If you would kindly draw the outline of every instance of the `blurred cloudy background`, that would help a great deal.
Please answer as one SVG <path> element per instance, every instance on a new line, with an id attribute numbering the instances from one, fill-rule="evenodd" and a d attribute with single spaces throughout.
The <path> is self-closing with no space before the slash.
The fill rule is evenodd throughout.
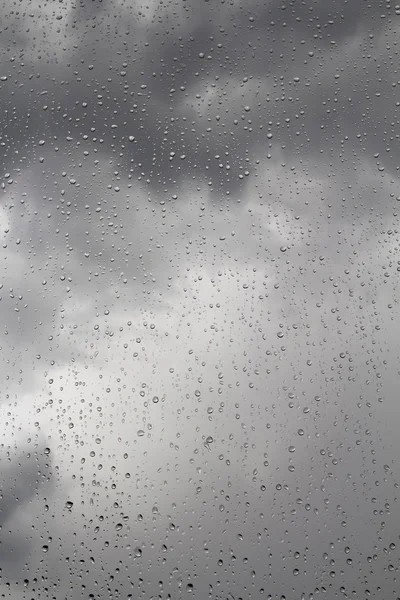
<path id="1" fill-rule="evenodd" d="M 1 394 L 0 597 L 16 599 L 195 598 L 231 599 L 400 598 L 398 482 L 399 478 L 399 288 L 399 57 L 400 5 L 376 0 L 235 1 L 1 0 L 0 29 L 1 182 L 0 229 L 0 388 Z"/>

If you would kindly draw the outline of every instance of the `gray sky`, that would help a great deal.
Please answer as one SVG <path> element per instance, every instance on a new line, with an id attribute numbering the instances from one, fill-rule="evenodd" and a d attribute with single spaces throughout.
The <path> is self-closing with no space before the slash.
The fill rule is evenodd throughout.
<path id="1" fill-rule="evenodd" d="M 398 435 L 399 320 L 398 59 L 399 8 L 389 2 L 195 2 L 96 0 L 53 2 L 0 2 L 1 205 L 0 331 L 2 447 L 0 513 L 1 594 L 13 600 L 103 598 L 268 598 L 280 600 L 347 597 L 396 598 L 399 590 Z"/>

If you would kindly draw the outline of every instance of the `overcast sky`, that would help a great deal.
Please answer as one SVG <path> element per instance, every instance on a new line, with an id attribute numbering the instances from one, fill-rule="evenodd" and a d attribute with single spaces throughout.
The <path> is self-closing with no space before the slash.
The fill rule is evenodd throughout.
<path id="1" fill-rule="evenodd" d="M 399 6 L 389 2 L 358 0 L 177 1 L 67 0 L 56 2 L 0 0 L 1 203 L 0 208 L 0 384 L 1 396 L 0 593 L 11 600 L 138 598 L 277 599 L 400 598 L 398 485 L 399 477 L 399 250 Z"/>

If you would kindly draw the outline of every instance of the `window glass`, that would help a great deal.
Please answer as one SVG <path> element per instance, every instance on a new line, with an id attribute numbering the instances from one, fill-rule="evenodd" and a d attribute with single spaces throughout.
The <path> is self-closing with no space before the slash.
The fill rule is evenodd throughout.
<path id="1" fill-rule="evenodd" d="M 247 0 L 0 0 L 0 378 L 1 456 L 0 471 L 0 597 L 15 600 L 195 599 L 234 600 L 400 599 L 398 483 L 399 479 L 399 208 L 399 48 L 400 6 L 389 0 Z"/>

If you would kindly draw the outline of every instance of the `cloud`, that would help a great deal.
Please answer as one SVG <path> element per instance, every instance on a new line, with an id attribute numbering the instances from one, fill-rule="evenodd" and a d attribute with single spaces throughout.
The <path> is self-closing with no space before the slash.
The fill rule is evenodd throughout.
<path id="1" fill-rule="evenodd" d="M 183 2 L 145 3 L 104 0 L 55 3 L 21 2 L 19 12 L 2 3 L 4 61 L 0 80 L 3 127 L 0 141 L 4 174 L 0 220 L 2 275 L 1 283 L 2 411 L 6 439 L 19 447 L 39 427 L 51 448 L 51 462 L 40 442 L 30 457 L 12 450 L 1 502 L 4 574 L 18 598 L 18 581 L 26 574 L 31 592 L 64 597 L 72 592 L 91 597 L 180 594 L 192 583 L 195 595 L 231 596 L 310 594 L 325 589 L 328 594 L 364 594 L 366 586 L 391 592 L 395 512 L 387 508 L 396 479 L 394 422 L 396 413 L 397 341 L 397 157 L 396 8 L 368 2 L 296 2 L 242 3 Z M 59 475 L 56 487 L 47 482 L 54 467 Z M 34 499 L 46 494 L 48 511 Z"/>
<path id="2" fill-rule="evenodd" d="M 226 9 L 231 18 L 223 20 L 224 9 L 213 9 L 208 2 L 192 10 L 183 3 L 160 5 L 161 20 L 148 21 L 149 10 L 155 15 L 158 10 L 105 3 L 84 3 L 68 9 L 71 27 L 65 34 L 68 41 L 75 40 L 52 65 L 51 51 L 44 50 L 42 59 L 24 63 L 19 80 L 26 94 L 15 96 L 11 71 L 18 65 L 11 63 L 10 79 L 2 83 L 5 102 L 23 118 L 8 123 L 6 134 L 20 156 L 19 139 L 22 134 L 30 156 L 47 130 L 57 134 L 57 145 L 68 137 L 78 141 L 83 132 L 89 136 L 84 144 L 89 150 L 92 144 L 117 157 L 124 171 L 133 166 L 135 174 L 142 172 L 154 190 L 173 189 L 185 176 L 210 182 L 216 194 L 240 193 L 243 189 L 238 172 L 247 158 L 253 166 L 254 152 L 271 132 L 275 153 L 282 144 L 286 154 L 315 158 L 324 145 L 332 145 L 332 158 L 336 157 L 343 136 L 352 132 L 355 142 L 366 118 L 375 121 L 384 101 L 387 118 L 395 110 L 394 83 L 390 66 L 391 47 L 380 32 L 387 20 L 379 18 L 380 6 L 344 2 L 336 6 L 331 19 L 330 10 L 320 3 L 302 7 L 302 16 L 309 9 L 311 20 L 299 17 L 297 3 L 290 7 L 275 3 L 255 10 L 253 17 L 238 7 Z M 227 92 L 216 100 L 221 112 L 219 121 L 215 121 L 215 110 L 205 98 L 202 123 L 193 122 L 193 111 L 185 108 L 187 91 L 197 86 L 211 91 L 213 85 Z M 273 55 L 268 65 L 263 58 L 267 51 L 257 28 L 271 29 Z M 252 113 L 244 112 L 245 96 L 237 105 L 231 89 L 241 80 L 244 94 L 251 98 Z M 302 43 L 303 27 L 315 27 L 318 49 L 310 49 L 310 43 Z M 373 75 L 387 87 L 365 95 L 361 82 L 367 85 Z M 110 24 L 115 17 L 131 35 L 111 35 Z M 229 170 L 220 168 L 215 154 L 224 155 L 229 141 Z M 384 151 L 371 135 L 361 139 L 377 151 Z M 235 62 L 228 43 L 232 38 L 239 44 L 235 49 L 240 62 Z M 292 35 L 299 36 L 299 48 L 288 47 Z M 288 54 L 292 58 L 285 63 L 283 76 L 279 57 Z M 333 139 L 326 140 L 324 134 L 332 129 L 338 132 Z M 335 123 L 336 110 L 344 104 L 339 115 L 343 122 Z M 254 81 L 260 80 L 259 93 L 253 94 Z M 242 27 L 245 32 L 250 44 L 238 35 Z M 383 61 L 376 64 L 372 57 L 378 53 Z M 69 95 L 77 100 L 65 107 Z M 107 56 L 107 61 L 93 60 L 99 56 Z M 370 48 L 372 58 L 362 58 Z M 398 164 L 387 157 L 389 167 Z M 367 28 L 374 26 L 371 40 Z M 358 110 L 361 101 L 366 110 Z M 128 144 L 129 135 L 136 139 Z M 353 37 L 347 44 L 350 31 Z"/>
<path id="3" fill-rule="evenodd" d="M 21 574 L 20 570 L 25 560 L 29 559 L 30 552 L 39 534 L 26 518 L 37 505 L 39 496 L 46 492 L 51 493 L 52 481 L 51 458 L 43 442 L 34 443 L 31 439 L 23 452 L 17 451 L 15 447 L 2 445 L 2 492 L 0 502 L 0 520 L 1 538 L 0 551 L 3 583 L 15 578 L 19 581 Z M 12 428 L 12 422 L 4 422 L 4 427 L 6 431 Z"/>

